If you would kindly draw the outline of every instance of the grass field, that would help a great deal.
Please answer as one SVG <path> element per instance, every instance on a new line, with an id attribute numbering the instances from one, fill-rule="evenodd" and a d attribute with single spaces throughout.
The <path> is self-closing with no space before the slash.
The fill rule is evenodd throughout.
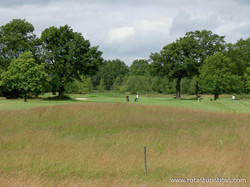
<path id="1" fill-rule="evenodd" d="M 213 96 L 206 95 L 202 96 L 202 100 L 199 104 L 195 96 L 183 96 L 183 99 L 179 100 L 180 99 L 176 99 L 171 95 L 142 95 L 139 99 L 139 103 L 135 103 L 138 104 L 153 105 L 172 106 L 184 108 L 189 108 L 201 110 L 216 111 L 220 112 L 241 113 L 250 113 L 250 99 L 239 99 L 233 102 L 230 95 L 222 95 L 220 100 L 214 101 L 210 101 L 210 98 L 213 98 Z M 46 99 L 53 96 L 48 94 L 43 95 L 40 99 L 28 99 L 28 102 L 26 103 L 21 99 L 17 99 L 7 100 L 4 98 L 0 98 L 0 110 L 8 110 L 26 108 L 30 108 L 42 106 L 48 106 L 68 104 L 91 103 L 125 103 L 125 94 L 109 93 L 104 93 L 100 94 L 91 94 L 81 95 L 73 94 L 75 95 L 70 95 L 71 99 L 62 101 L 60 100 Z M 130 95 L 130 102 L 135 104 L 133 100 L 135 97 L 135 95 Z M 88 100 L 76 100 L 76 98 L 85 98 Z"/>
<path id="2" fill-rule="evenodd" d="M 234 102 L 227 96 L 215 102 L 209 100 L 209 96 L 199 103 L 191 97 L 181 100 L 177 100 L 167 96 L 141 96 L 138 103 L 125 103 L 125 96 L 117 94 L 90 94 L 83 96 L 89 100 L 80 101 L 74 100 L 60 101 L 32 99 L 25 103 L 21 100 L 0 100 L 0 186 L 153 186 L 184 185 L 170 182 L 170 178 L 204 177 L 209 178 L 244 178 L 249 179 L 250 152 L 249 125 L 250 118 L 249 111 L 249 101 L 239 100 Z M 147 148 L 148 176 L 144 176 L 144 167 L 143 148 L 145 144 Z M 191 186 L 193 183 L 185 183 L 185 186 Z M 73 98 L 83 97 L 75 94 Z M 239 184 L 248 186 L 249 182 Z M 212 186 L 224 184 L 209 184 Z M 231 183 L 226 186 L 236 185 Z"/>

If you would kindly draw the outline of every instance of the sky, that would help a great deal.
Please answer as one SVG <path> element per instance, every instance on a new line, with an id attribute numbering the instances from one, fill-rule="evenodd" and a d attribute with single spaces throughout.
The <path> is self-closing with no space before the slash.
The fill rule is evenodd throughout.
<path id="1" fill-rule="evenodd" d="M 60 27 L 66 24 L 70 26 L 74 32 L 82 33 L 85 39 L 89 40 L 92 46 L 99 46 L 99 50 L 103 52 L 103 58 L 107 60 L 120 59 L 130 66 L 135 59 L 148 59 L 151 53 L 159 52 L 164 46 L 173 42 L 180 37 L 184 36 L 186 32 L 198 30 L 211 30 L 212 32 L 225 37 L 226 42 L 236 43 L 240 38 L 247 39 L 250 35 L 250 0 L 0 0 L 0 26 L 8 23 L 13 19 L 25 19 L 34 26 L 36 34 L 39 38 L 43 30 L 52 26 Z"/>

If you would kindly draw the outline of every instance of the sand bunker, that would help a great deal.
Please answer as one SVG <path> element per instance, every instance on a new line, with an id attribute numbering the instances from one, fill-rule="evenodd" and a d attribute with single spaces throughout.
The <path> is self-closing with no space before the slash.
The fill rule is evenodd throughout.
<path id="1" fill-rule="evenodd" d="M 76 100 L 87 100 L 87 98 L 76 98 Z"/>

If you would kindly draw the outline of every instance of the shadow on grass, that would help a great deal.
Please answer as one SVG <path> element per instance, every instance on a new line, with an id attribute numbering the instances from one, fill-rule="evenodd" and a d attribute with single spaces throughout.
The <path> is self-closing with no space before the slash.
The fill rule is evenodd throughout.
<path id="1" fill-rule="evenodd" d="M 58 96 L 48 97 L 46 98 L 42 98 L 42 100 L 47 101 L 76 101 L 70 97 L 66 95 L 62 97 L 62 98 Z"/>
<path id="2" fill-rule="evenodd" d="M 172 99 L 177 100 L 197 100 L 197 97 L 187 98 L 181 98 L 183 97 L 179 98 L 175 97 Z M 202 98 L 201 99 L 202 101 Z"/>

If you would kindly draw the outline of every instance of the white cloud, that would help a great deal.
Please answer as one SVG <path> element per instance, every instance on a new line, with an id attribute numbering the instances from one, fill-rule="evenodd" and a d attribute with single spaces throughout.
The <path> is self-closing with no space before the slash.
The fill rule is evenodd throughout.
<path id="1" fill-rule="evenodd" d="M 126 27 L 112 28 L 110 29 L 107 36 L 107 42 L 113 44 L 118 43 L 118 44 L 125 41 L 126 40 L 131 37 L 135 35 L 135 29 L 132 27 L 124 26 Z"/>
<path id="2" fill-rule="evenodd" d="M 208 13 L 202 16 L 202 13 L 196 11 L 188 12 L 184 10 L 181 10 L 178 15 L 173 19 L 173 23 L 171 28 L 170 29 L 170 34 L 176 36 L 181 36 L 185 34 L 187 32 L 197 30 L 202 30 L 206 29 L 209 30 L 213 30 L 219 26 L 221 24 L 220 23 L 217 16 L 212 14 L 210 14 Z"/>

